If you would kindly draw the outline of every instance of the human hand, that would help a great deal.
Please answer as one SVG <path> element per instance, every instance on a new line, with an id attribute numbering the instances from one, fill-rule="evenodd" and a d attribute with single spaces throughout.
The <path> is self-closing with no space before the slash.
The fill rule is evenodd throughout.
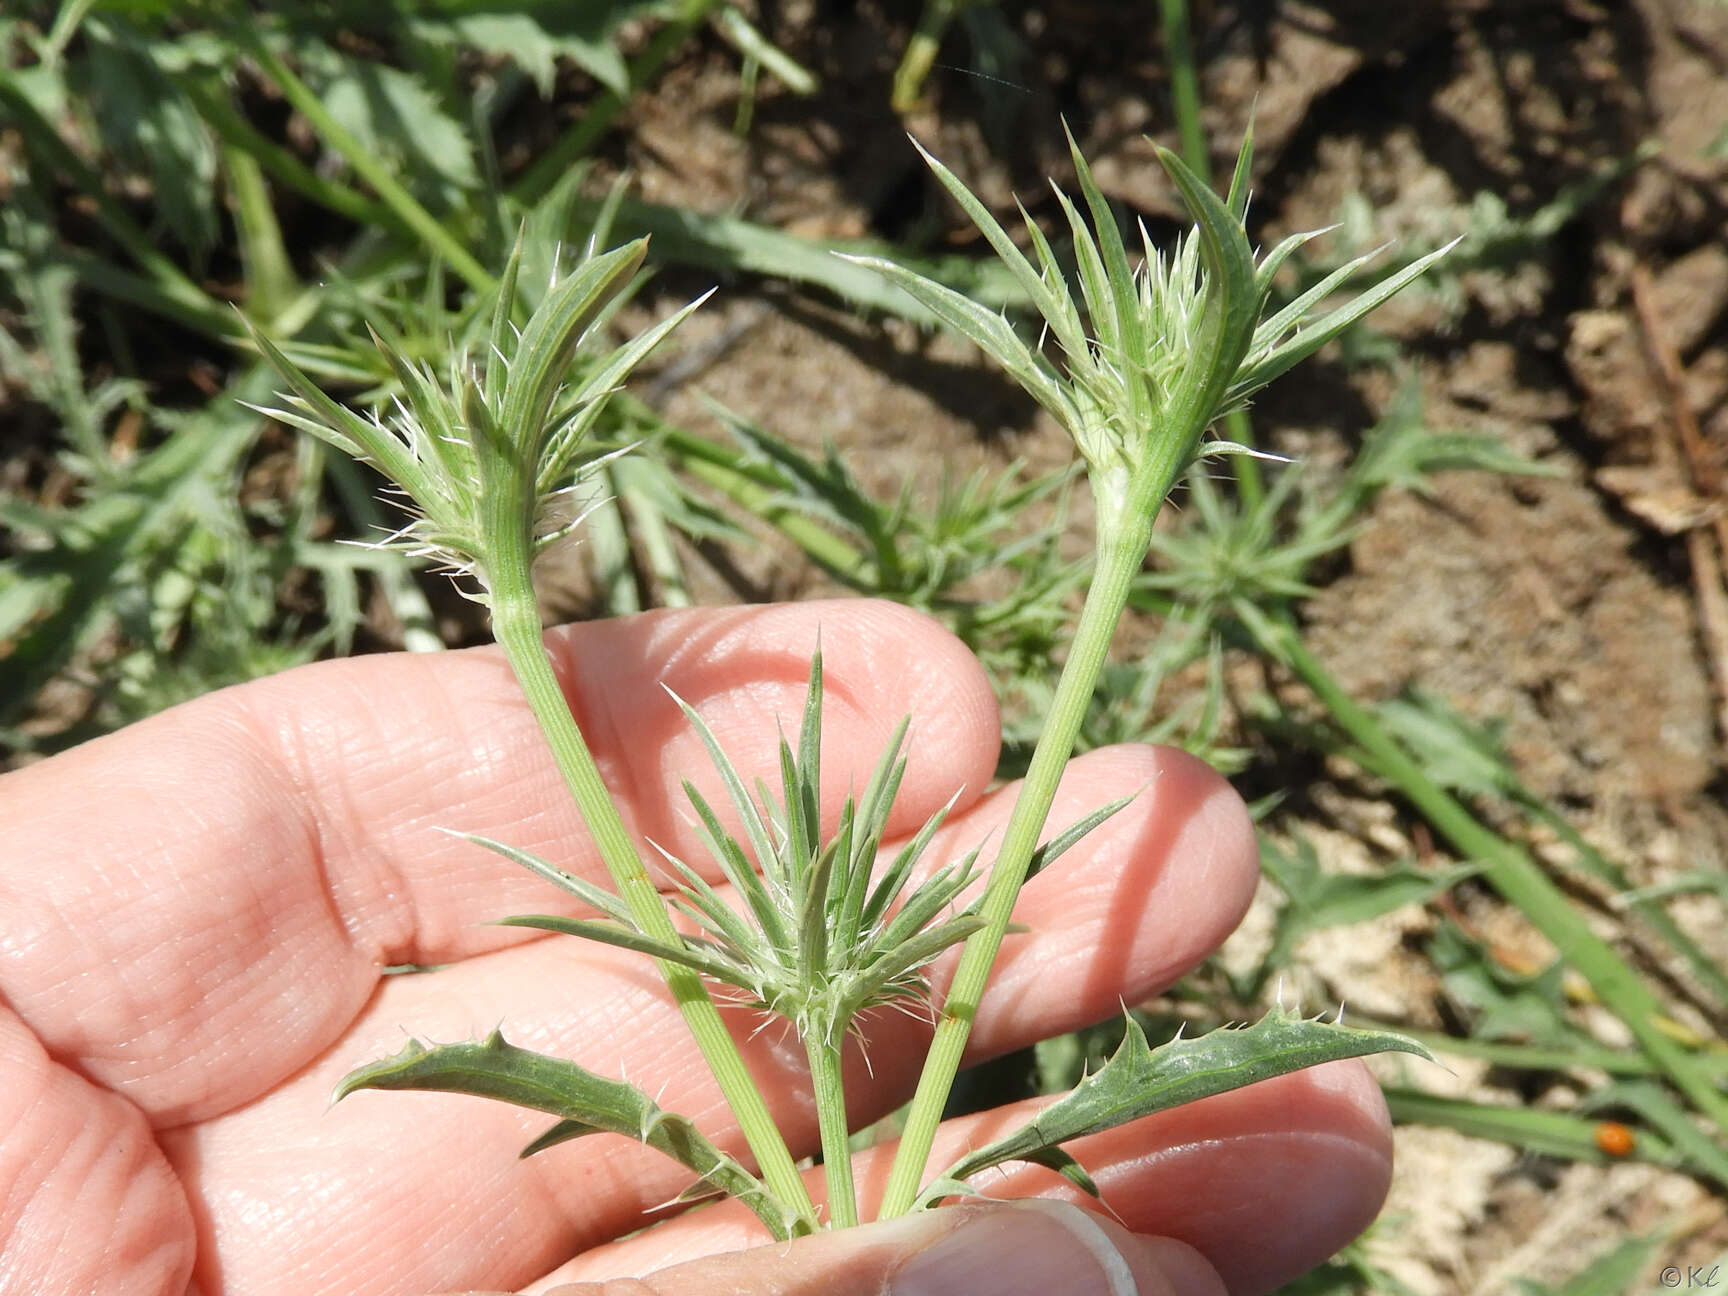
<path id="1" fill-rule="evenodd" d="M 0 1292 L 340 1296 L 597 1281 L 692 1262 L 637 1292 L 874 1293 L 940 1237 L 989 1236 L 997 1268 L 976 1270 L 979 1291 L 1012 1292 L 1011 1277 L 1075 1292 L 1083 1266 L 1040 1277 L 1007 1243 L 1061 1232 L 1068 1211 L 972 1206 L 706 1261 L 764 1240 L 755 1218 L 727 1204 L 678 1214 L 624 1238 L 687 1185 L 680 1166 L 619 1139 L 581 1139 L 519 1162 L 545 1119 L 469 1096 L 361 1093 L 330 1109 L 335 1080 L 414 1035 L 456 1041 L 502 1026 L 511 1040 L 635 1082 L 736 1151 L 736 1130 L 663 988 L 639 955 L 482 924 L 517 911 L 568 911 L 564 894 L 439 827 L 493 836 L 603 883 L 603 871 L 500 653 L 490 650 L 328 662 L 213 695 L 0 779 L 0 811 L 11 845 L 0 897 Z M 998 838 L 1012 797 L 986 791 L 999 744 L 995 704 L 976 661 L 934 623 L 891 604 L 855 602 L 661 613 L 552 631 L 547 642 L 592 746 L 634 829 L 694 863 L 700 852 L 681 814 L 680 776 L 713 793 L 707 757 L 660 682 L 699 708 L 745 773 L 771 774 L 779 717 L 795 724 L 819 625 L 825 666 L 824 804 L 864 781 L 899 717 L 911 713 L 910 765 L 891 826 L 904 836 L 961 788 L 931 862 Z M 1024 891 L 1016 917 L 1032 931 L 1009 939 L 970 1040 L 974 1061 L 1101 1019 L 1158 991 L 1206 955 L 1241 918 L 1258 874 L 1242 804 L 1218 775 L 1179 752 L 1132 746 L 1075 759 L 1050 818 L 1053 831 L 1126 792 L 1140 795 Z M 1126 1256 L 1144 1291 L 1203 1291 L 1216 1280 L 1185 1246 L 1130 1235 L 1177 1237 L 1206 1257 L 1231 1292 L 1261 1291 L 1315 1264 L 1367 1224 L 1383 1199 L 1391 1163 L 1384 1105 L 1364 1070 L 1349 1062 L 1286 1077 L 1133 1123 L 1073 1145 L 1118 1220 L 1100 1226 Z M 929 1025 L 879 1013 L 847 1071 L 857 1122 L 889 1112 L 912 1091 Z M 797 1044 L 728 1008 L 796 1156 L 818 1146 Z M 1025 1121 L 1024 1105 L 949 1123 L 936 1159 Z M 995 1196 L 1076 1196 L 1064 1179 L 1017 1165 L 981 1186 Z M 866 1217 L 886 1178 L 887 1155 L 861 1156 L 857 1184 Z M 431 975 L 383 976 L 389 964 L 450 964 Z"/>

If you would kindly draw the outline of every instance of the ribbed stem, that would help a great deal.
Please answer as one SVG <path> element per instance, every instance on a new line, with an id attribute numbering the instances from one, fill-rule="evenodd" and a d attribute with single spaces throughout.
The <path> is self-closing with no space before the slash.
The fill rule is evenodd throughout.
<path id="1" fill-rule="evenodd" d="M 1155 505 L 1136 517 L 1133 509 L 1120 510 L 1114 526 L 1100 519 L 1100 545 L 1094 574 L 1041 736 L 1011 814 L 979 909 L 986 925 L 968 939 L 947 995 L 902 1135 L 881 1211 L 882 1219 L 906 1213 L 916 1201 L 926 1163 L 989 976 L 1063 772 L 1089 706 L 1132 581 L 1142 565 L 1147 549 Z"/>
<path id="2" fill-rule="evenodd" d="M 841 1228 L 856 1225 L 859 1221 L 851 1161 L 850 1132 L 842 1076 L 842 1049 L 840 1044 L 827 1041 L 813 1032 L 805 1040 L 820 1130 L 831 1227 Z"/>
<path id="3" fill-rule="evenodd" d="M 495 545 L 488 573 L 492 586 L 492 619 L 495 638 L 501 644 L 621 898 L 644 935 L 671 944 L 680 940 L 663 901 L 640 858 L 565 699 L 544 646 L 538 609 L 529 578 L 526 544 L 516 545 L 521 554 L 499 553 L 507 546 Z M 657 960 L 657 965 L 734 1115 L 767 1186 L 812 1229 L 816 1226 L 816 1210 L 788 1149 L 743 1058 L 698 973 L 679 965 Z"/>

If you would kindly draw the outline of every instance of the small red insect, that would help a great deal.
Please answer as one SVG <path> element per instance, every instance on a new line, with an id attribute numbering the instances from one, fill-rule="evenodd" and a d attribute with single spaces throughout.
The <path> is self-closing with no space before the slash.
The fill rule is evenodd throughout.
<path id="1" fill-rule="evenodd" d="M 1594 1131 L 1594 1140 L 1599 1149 L 1610 1156 L 1623 1157 L 1630 1155 L 1635 1148 L 1636 1140 L 1634 1132 L 1626 1126 L 1617 1122 L 1601 1122 L 1596 1125 Z"/>

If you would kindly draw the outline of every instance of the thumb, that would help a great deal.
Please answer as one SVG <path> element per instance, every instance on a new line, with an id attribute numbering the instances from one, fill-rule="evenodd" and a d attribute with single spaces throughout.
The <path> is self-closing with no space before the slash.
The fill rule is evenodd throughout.
<path id="1" fill-rule="evenodd" d="M 958 1206 L 683 1263 L 634 1280 L 558 1286 L 545 1296 L 974 1296 L 1224 1296 L 1225 1287 L 1214 1269 L 1191 1246 L 1169 1239 L 1136 1235 L 1112 1222 L 1060 1201 L 1030 1200 Z"/>

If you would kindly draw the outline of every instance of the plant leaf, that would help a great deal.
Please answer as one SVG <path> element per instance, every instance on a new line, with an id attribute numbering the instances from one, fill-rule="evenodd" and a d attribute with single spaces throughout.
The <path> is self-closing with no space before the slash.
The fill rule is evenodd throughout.
<path id="1" fill-rule="evenodd" d="M 1285 340 L 1276 343 L 1268 354 L 1237 374 L 1225 400 L 1232 404 L 1246 398 L 1312 354 L 1351 325 L 1373 311 L 1449 253 L 1460 240 L 1455 240 L 1419 258 L 1329 314 L 1296 331 Z M 1276 338 L 1285 317 L 1297 316 L 1295 302 L 1259 328 L 1258 333 L 1265 338 Z M 1298 302 L 1318 301 L 1320 294 L 1312 290 Z"/>
<path id="2" fill-rule="evenodd" d="M 552 97 L 558 55 L 567 56 L 618 95 L 628 94 L 628 72 L 622 55 L 598 30 L 580 34 L 567 29 L 554 34 L 534 14 L 473 12 L 453 15 L 446 20 L 414 19 L 410 28 L 423 40 L 469 45 L 486 53 L 507 57 L 529 76 L 542 100 Z"/>
<path id="3" fill-rule="evenodd" d="M 301 40 L 294 46 L 306 79 L 317 90 L 330 114 L 371 153 L 395 166 L 412 187 L 436 192 L 442 205 L 454 202 L 461 192 L 475 189 L 480 183 L 472 139 L 462 124 L 449 114 L 425 82 L 409 71 L 350 56 L 318 40 Z"/>
<path id="4" fill-rule="evenodd" d="M 158 234 L 183 242 L 201 261 L 215 243 L 218 230 L 215 201 L 216 151 L 196 109 L 163 66 L 173 56 L 168 42 L 150 38 L 121 16 L 107 15 L 84 24 L 88 60 L 77 65 L 81 92 L 95 108 L 103 144 L 146 170 L 158 211 L 155 227 Z"/>
<path id="5" fill-rule="evenodd" d="M 1202 325 L 1194 340 L 1194 362 L 1171 406 L 1187 435 L 1196 439 L 1221 408 L 1237 371 L 1252 344 L 1259 307 L 1254 259 L 1241 224 L 1222 200 L 1170 150 L 1157 148 L 1157 156 L 1177 188 L 1196 226 L 1201 256 L 1207 270 Z"/>
<path id="6" fill-rule="evenodd" d="M 967 297 L 882 258 L 842 256 L 844 260 L 873 269 L 896 284 L 931 311 L 942 324 L 974 342 L 1013 377 L 1064 426 L 1076 426 L 1080 418 L 1047 363 L 1034 353 L 1002 316 L 979 305 Z"/>
<path id="7" fill-rule="evenodd" d="M 1220 1029 L 1194 1039 L 1177 1038 L 1153 1051 L 1139 1025 L 1129 1017 L 1123 1042 L 1106 1064 L 1020 1130 L 969 1153 L 947 1169 L 920 1197 L 920 1205 L 930 1206 L 947 1194 L 942 1181 L 964 1181 L 976 1173 L 1010 1160 L 1037 1160 L 1069 1140 L 1094 1134 L 1158 1112 L 1328 1061 L 1396 1050 L 1431 1057 L 1420 1044 L 1390 1032 L 1353 1029 L 1276 1010 L 1251 1027 Z"/>
<path id="8" fill-rule="evenodd" d="M 1128 805 L 1139 793 L 1133 793 L 1118 799 L 1094 810 L 1037 848 L 1032 854 L 1027 873 L 1028 880 L 1046 868 L 1085 836 Z"/>
<path id="9" fill-rule="evenodd" d="M 587 260 L 558 285 L 539 306 L 523 330 L 498 419 L 511 437 L 541 436 L 557 390 L 564 383 L 577 348 L 586 329 L 635 275 L 646 253 L 646 240 L 639 240 Z M 540 446 L 531 447 L 530 461 L 538 459 Z"/>
<path id="10" fill-rule="evenodd" d="M 557 915 L 524 914 L 500 919 L 493 925 L 531 928 L 580 937 L 645 954 L 653 958 L 680 964 L 729 983 L 736 982 L 737 974 L 723 963 L 687 946 L 674 946 L 644 935 L 634 928 L 611 922 L 569 918 Z"/>
<path id="11" fill-rule="evenodd" d="M 605 1079 L 566 1059 L 558 1059 L 512 1046 L 496 1030 L 485 1042 L 429 1046 L 413 1040 L 398 1054 L 353 1071 L 339 1083 L 334 1096 L 337 1101 L 360 1089 L 411 1090 L 464 1093 L 510 1102 L 557 1116 L 562 1122 L 529 1145 L 524 1155 L 587 1132 L 608 1132 L 632 1138 L 669 1156 L 715 1188 L 739 1199 L 782 1241 L 797 1233 L 797 1214 L 780 1202 L 760 1179 L 702 1135 L 688 1118 L 664 1110 L 642 1091 L 627 1083 Z"/>
<path id="12" fill-rule="evenodd" d="M 1075 1158 L 1060 1148 L 1052 1147 L 1034 1152 L 1020 1159 L 1043 1166 L 1059 1173 L 1094 1198 L 1100 1198 L 1101 1194 L 1094 1181 Z"/>
<path id="13" fill-rule="evenodd" d="M 631 921 L 628 908 L 620 898 L 601 887 L 563 871 L 536 855 L 480 835 L 459 832 L 451 834 L 498 854 L 572 894 L 617 922 L 627 923 Z"/>

